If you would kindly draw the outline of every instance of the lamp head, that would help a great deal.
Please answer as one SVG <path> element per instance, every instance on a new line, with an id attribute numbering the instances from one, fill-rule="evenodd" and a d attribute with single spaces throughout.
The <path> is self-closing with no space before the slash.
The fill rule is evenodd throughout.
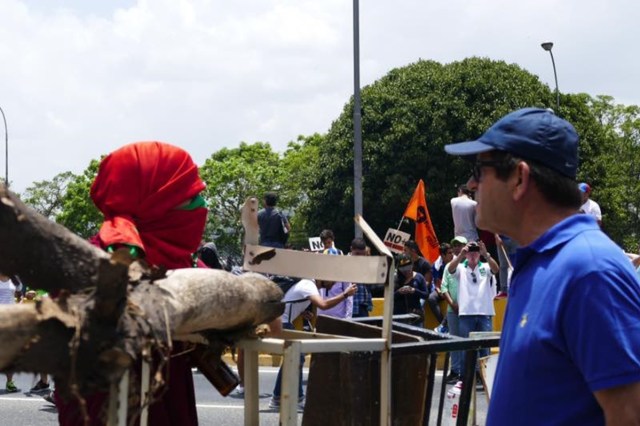
<path id="1" fill-rule="evenodd" d="M 541 47 L 546 51 L 551 51 L 553 46 L 553 42 L 545 42 L 541 44 Z"/>

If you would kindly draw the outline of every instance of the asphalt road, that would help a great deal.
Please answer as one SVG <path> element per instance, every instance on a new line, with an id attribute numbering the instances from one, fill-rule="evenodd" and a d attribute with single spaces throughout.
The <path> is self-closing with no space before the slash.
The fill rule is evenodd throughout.
<path id="1" fill-rule="evenodd" d="M 35 382 L 34 376 L 29 374 L 19 374 L 13 378 L 21 392 L 8 394 L 4 390 L 4 378 L 0 378 L 0 425 L 28 426 L 35 425 L 58 425 L 57 412 L 54 406 L 45 401 L 42 397 L 28 392 Z M 243 424 L 244 414 L 244 406 L 243 399 L 230 396 L 225 398 L 218 393 L 201 374 L 196 372 L 193 377 L 196 390 L 197 409 L 200 425 L 234 426 Z M 278 425 L 279 413 L 268 407 L 270 396 L 276 377 L 277 369 L 272 367 L 261 367 L 259 376 L 260 382 L 260 425 Z"/>
<path id="2" fill-rule="evenodd" d="M 28 391 L 35 382 L 33 375 L 25 374 L 18 374 L 14 379 L 21 392 L 10 394 L 6 394 L 4 390 L 4 380 L 0 379 L 0 425 L 24 426 L 57 425 L 57 412 L 54 406 L 46 402 L 39 395 L 31 395 Z M 231 396 L 224 398 L 211 386 L 201 374 L 194 372 L 194 379 L 199 420 L 201 425 L 234 426 L 243 425 L 244 420 L 243 399 Z M 271 367 L 261 367 L 259 376 L 260 384 L 260 425 L 275 426 L 279 425 L 279 413 L 268 407 L 269 400 L 278 369 Z M 486 417 L 487 403 L 484 393 L 479 393 L 477 397 L 476 424 L 482 425 Z M 432 406 L 430 425 L 436 424 L 439 391 L 441 380 L 441 372 L 437 372 L 436 385 Z M 303 421 L 300 413 L 299 424 Z"/>

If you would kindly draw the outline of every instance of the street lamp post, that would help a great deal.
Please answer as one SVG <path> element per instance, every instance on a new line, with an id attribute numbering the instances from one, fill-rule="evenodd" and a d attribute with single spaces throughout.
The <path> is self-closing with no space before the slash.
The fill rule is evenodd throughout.
<path id="1" fill-rule="evenodd" d="M 8 131 L 6 119 L 4 112 L 0 106 L 0 113 L 2 114 L 5 130 L 5 185 L 8 189 L 9 186 L 8 171 Z"/>
<path id="2" fill-rule="evenodd" d="M 362 177 L 362 140 L 361 117 L 360 77 L 359 56 L 359 0 L 353 0 L 353 28 L 354 50 L 354 107 L 353 114 L 354 136 L 354 215 L 363 215 Z M 362 237 L 363 233 L 359 226 L 355 224 L 355 237 Z"/>
<path id="3" fill-rule="evenodd" d="M 558 82 L 556 67 L 553 54 L 552 51 L 553 46 L 553 42 L 545 42 L 541 44 L 541 46 L 545 51 L 548 51 L 551 57 L 554 75 L 555 80 L 556 102 L 556 106 L 558 110 L 557 113 L 559 113 L 560 102 Z"/>

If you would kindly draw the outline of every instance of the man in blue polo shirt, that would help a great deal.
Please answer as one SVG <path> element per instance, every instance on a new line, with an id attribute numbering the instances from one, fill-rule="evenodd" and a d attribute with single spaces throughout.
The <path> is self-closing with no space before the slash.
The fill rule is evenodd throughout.
<path id="1" fill-rule="evenodd" d="M 477 140 L 448 145 L 444 148 L 450 154 L 476 157 L 472 176 L 468 183 L 469 188 L 476 191 L 478 227 L 513 238 L 521 247 L 517 252 L 503 328 L 497 369 L 487 421 L 487 425 L 536 425 L 559 424 L 567 425 L 640 424 L 640 283 L 624 253 L 601 230 L 593 217 L 577 213 L 582 201 L 576 183 L 578 136 L 572 125 L 548 110 L 527 108 L 510 113 L 498 121 Z"/>

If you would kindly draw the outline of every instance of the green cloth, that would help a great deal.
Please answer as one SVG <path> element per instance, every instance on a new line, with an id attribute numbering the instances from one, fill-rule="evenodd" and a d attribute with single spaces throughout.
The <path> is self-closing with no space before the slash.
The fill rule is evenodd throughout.
<path id="1" fill-rule="evenodd" d="M 441 285 L 441 293 L 449 293 L 453 301 L 457 303 L 458 295 L 458 281 L 455 276 L 449 273 L 448 268 L 448 264 L 445 268 Z M 452 308 L 449 304 L 448 308 L 448 312 L 453 312 Z"/>
<path id="2" fill-rule="evenodd" d="M 181 210 L 193 210 L 197 208 L 206 207 L 207 205 L 205 199 L 199 194 L 192 198 L 188 204 L 178 208 Z"/>

